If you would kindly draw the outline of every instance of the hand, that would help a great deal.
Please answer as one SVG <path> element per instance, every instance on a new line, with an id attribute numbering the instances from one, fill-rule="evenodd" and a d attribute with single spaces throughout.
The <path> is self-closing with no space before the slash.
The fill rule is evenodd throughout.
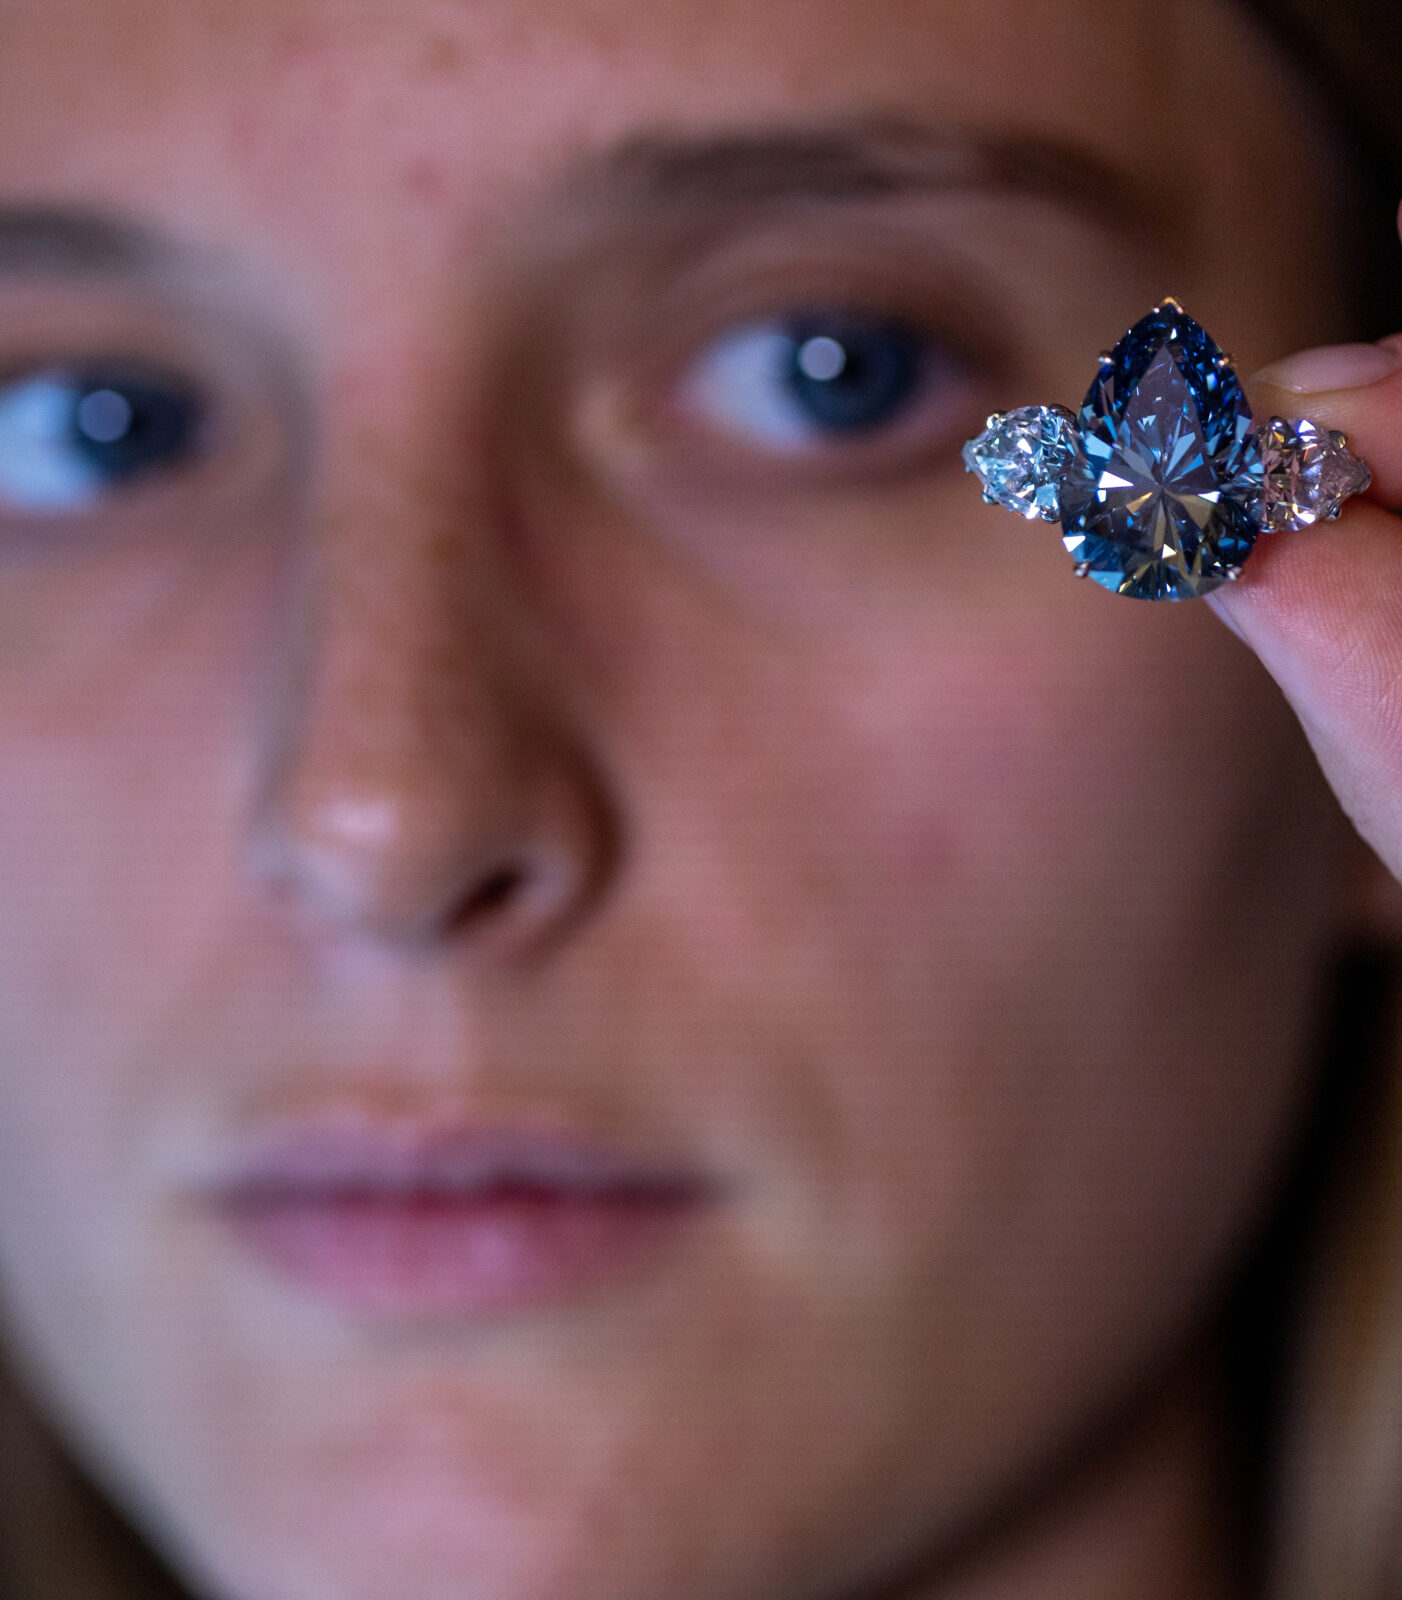
<path id="1" fill-rule="evenodd" d="M 1367 497 L 1347 501 L 1340 521 L 1295 532 L 1261 537 L 1242 582 L 1216 591 L 1208 601 L 1260 658 L 1296 711 L 1323 769 L 1347 814 L 1393 875 L 1402 879 L 1402 517 L 1385 508 L 1402 506 L 1402 339 L 1401 335 L 1375 346 L 1355 345 L 1306 352 L 1269 369 L 1250 384 L 1250 399 L 1258 421 L 1272 414 L 1308 418 L 1347 435 L 1351 450 L 1371 466 L 1374 481 Z"/>

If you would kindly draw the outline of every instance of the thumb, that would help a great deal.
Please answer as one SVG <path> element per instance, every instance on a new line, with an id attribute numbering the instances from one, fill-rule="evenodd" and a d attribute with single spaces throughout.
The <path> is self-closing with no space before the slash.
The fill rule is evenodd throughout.
<path id="1" fill-rule="evenodd" d="M 1340 520 L 1293 532 L 1262 535 L 1241 582 L 1215 591 L 1208 601 L 1260 658 L 1294 708 L 1327 777 L 1345 810 L 1394 876 L 1402 877 L 1402 520 L 1384 507 L 1402 505 L 1402 340 L 1402 336 L 1374 345 L 1344 346 L 1305 352 L 1259 374 L 1249 387 L 1255 415 L 1307 418 L 1348 435 L 1350 447 L 1374 472 L 1369 496 L 1347 502 Z"/>

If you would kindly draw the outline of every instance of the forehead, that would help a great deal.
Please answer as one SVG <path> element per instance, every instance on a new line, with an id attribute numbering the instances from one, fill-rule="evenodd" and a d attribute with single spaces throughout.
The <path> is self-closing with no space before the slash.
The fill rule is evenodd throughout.
<path id="1" fill-rule="evenodd" d="M 1111 0 L 733 0 L 242 0 L 18 0 L 6 7 L 0 69 L 0 179 L 15 190 L 46 187 L 55 199 L 95 189 L 136 204 L 282 207 L 303 218 L 313 191 L 323 211 L 343 184 L 365 204 L 381 185 L 432 202 L 451 194 L 474 204 L 642 131 L 686 132 L 887 109 L 949 131 L 1015 129 L 1095 149 L 1122 166 L 1162 173 L 1165 141 L 1178 151 L 1172 171 L 1191 186 L 1215 147 L 1217 118 L 1179 116 L 1195 64 L 1211 59 L 1215 78 L 1234 76 L 1239 96 L 1256 55 L 1230 12 L 1206 0 L 1128 5 Z"/>

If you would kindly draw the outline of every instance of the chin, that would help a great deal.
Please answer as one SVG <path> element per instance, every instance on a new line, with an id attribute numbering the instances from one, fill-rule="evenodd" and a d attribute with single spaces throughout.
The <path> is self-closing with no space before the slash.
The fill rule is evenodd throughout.
<path id="1" fill-rule="evenodd" d="M 167 1550 L 171 1561 L 200 1600 L 633 1600 L 650 1600 L 658 1593 L 644 1574 L 620 1570 L 617 1551 L 607 1552 L 581 1528 L 572 1538 L 568 1526 L 585 1520 L 579 1511 L 512 1517 L 455 1492 L 451 1483 L 429 1485 L 420 1480 L 366 1490 L 359 1515 L 347 1515 L 348 1506 L 326 1507 L 324 1515 L 305 1505 L 298 1527 L 256 1516 L 230 1517 L 226 1506 L 190 1520 L 199 1525 Z"/>

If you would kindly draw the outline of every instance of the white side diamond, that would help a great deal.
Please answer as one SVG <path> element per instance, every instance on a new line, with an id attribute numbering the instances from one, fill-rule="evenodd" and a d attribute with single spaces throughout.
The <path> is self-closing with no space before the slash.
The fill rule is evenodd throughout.
<path id="1" fill-rule="evenodd" d="M 1369 467 L 1349 452 L 1344 434 L 1324 430 L 1307 419 L 1288 420 L 1273 416 L 1260 434 L 1265 470 L 1264 525 L 1270 532 L 1304 528 L 1319 521 L 1337 517 L 1345 499 L 1365 491 L 1372 481 Z"/>
<path id="2" fill-rule="evenodd" d="M 1059 489 L 1065 472 L 1081 448 L 1077 417 L 1063 406 L 1020 408 L 990 417 L 984 432 L 964 445 L 962 456 L 966 469 L 981 480 L 986 502 L 996 503 L 1030 520 L 1060 521 Z"/>

